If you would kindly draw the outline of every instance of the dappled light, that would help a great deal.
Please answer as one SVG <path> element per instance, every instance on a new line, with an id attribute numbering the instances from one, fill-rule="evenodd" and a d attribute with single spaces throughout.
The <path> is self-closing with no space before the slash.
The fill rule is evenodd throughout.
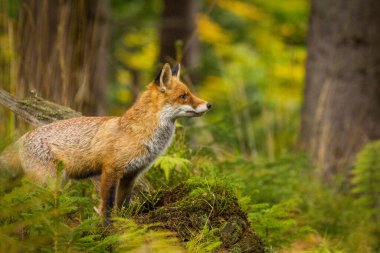
<path id="1" fill-rule="evenodd" d="M 349 252 L 368 253 L 380 251 L 380 106 L 379 102 L 380 22 L 380 2 L 375 0 L 289 0 L 285 1 L 269 0 L 48 0 L 0 0 L 0 252 L 186 252 L 195 253 L 218 252 L 284 252 Z"/>

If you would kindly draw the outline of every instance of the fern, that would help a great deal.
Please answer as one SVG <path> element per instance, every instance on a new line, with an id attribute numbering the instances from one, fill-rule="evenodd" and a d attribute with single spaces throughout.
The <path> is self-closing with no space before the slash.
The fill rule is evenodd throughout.
<path id="1" fill-rule="evenodd" d="M 370 218 L 373 224 L 379 224 L 380 218 L 380 143 L 380 139 L 366 145 L 359 153 L 356 160 L 356 165 L 353 171 L 353 176 L 352 181 L 353 187 L 352 191 L 357 197 L 356 201 L 360 207 L 368 210 L 370 214 Z M 373 246 L 376 252 L 380 250 L 380 229 L 378 225 L 372 227 L 368 225 L 367 231 L 375 238 L 378 238 L 373 242 Z"/>
<path id="2" fill-rule="evenodd" d="M 264 240 L 270 245 L 276 248 L 280 248 L 290 244 L 290 243 L 299 238 L 307 233 L 312 231 L 312 229 L 306 226 L 299 226 L 295 220 L 294 213 L 296 210 L 297 203 L 293 201 L 286 202 L 274 205 L 270 205 L 265 203 L 252 205 L 252 211 L 248 214 L 253 227 L 263 240 Z"/>
<path id="3" fill-rule="evenodd" d="M 77 182 L 74 184 L 69 184 L 62 188 L 57 182 L 53 180 L 45 187 L 33 183 L 29 181 L 24 180 L 20 186 L 14 189 L 0 198 L 0 252 L 27 252 L 39 250 L 45 252 L 78 252 L 91 249 L 91 252 L 103 252 L 112 245 L 116 238 L 104 236 L 105 231 L 101 228 L 99 219 L 92 209 L 96 201 L 88 195 L 93 191 L 87 191 L 93 187 L 89 182 Z"/>
<path id="4" fill-rule="evenodd" d="M 208 225 L 205 225 L 201 231 L 194 237 L 189 241 L 186 243 L 186 247 L 189 253 L 204 253 L 215 252 L 219 249 L 222 244 L 222 243 L 219 237 L 214 235 L 220 231 L 216 228 L 212 229 L 210 229 Z"/>
<path id="5" fill-rule="evenodd" d="M 356 162 L 356 166 L 353 171 L 353 176 L 352 180 L 353 186 L 353 193 L 358 195 L 359 200 L 368 207 L 373 210 L 380 208 L 380 140 L 368 144 L 364 147 L 362 151 L 358 154 Z"/>
<path id="6" fill-rule="evenodd" d="M 116 249 L 120 252 L 148 252 L 167 253 L 186 252 L 180 245 L 175 233 L 169 231 L 154 229 L 155 224 L 143 225 L 138 225 L 133 221 L 129 219 L 117 218 L 114 223 L 117 230 L 119 234 L 119 240 Z"/>
<path id="7" fill-rule="evenodd" d="M 190 161 L 184 158 L 172 156 L 164 155 L 157 159 L 153 165 L 153 167 L 162 169 L 164 173 L 166 181 L 169 181 L 171 172 L 175 170 L 182 170 L 187 169 L 189 164 L 190 164 Z"/>

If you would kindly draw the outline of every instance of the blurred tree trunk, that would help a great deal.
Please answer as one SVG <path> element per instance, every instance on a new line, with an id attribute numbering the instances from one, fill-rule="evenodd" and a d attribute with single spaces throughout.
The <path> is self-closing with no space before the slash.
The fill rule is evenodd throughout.
<path id="1" fill-rule="evenodd" d="M 187 68 L 193 68 L 199 63 L 199 46 L 197 34 L 196 16 L 197 14 L 197 0 L 184 0 L 180 1 L 172 0 L 164 0 L 164 8 L 161 19 L 160 44 L 160 62 L 163 63 L 168 62 L 172 64 L 177 61 L 179 61 Z M 192 82 L 197 82 L 197 76 L 194 70 L 191 70 L 190 75 Z M 182 45 L 177 43 L 182 40 Z M 177 47 L 180 49 L 178 53 Z M 178 55 L 179 52 L 183 55 Z"/>
<path id="2" fill-rule="evenodd" d="M 25 95 L 30 89 L 34 88 L 40 96 L 60 104 L 69 106 L 88 115 L 104 114 L 104 96 L 107 79 L 107 47 L 108 25 L 108 0 L 24 0 L 22 4 L 20 19 L 17 50 L 19 52 L 18 83 L 17 92 L 21 95 Z"/>
<path id="3" fill-rule="evenodd" d="M 310 153 L 313 160 L 319 167 L 322 175 L 328 178 L 337 173 L 348 176 L 356 153 L 366 143 L 372 140 L 380 138 L 380 1 L 376 0 L 312 0 L 308 45 L 308 55 L 306 67 L 306 84 L 304 94 L 304 104 L 302 116 L 301 145 Z"/>
<path id="4" fill-rule="evenodd" d="M 14 37 L 14 25 L 13 27 L 14 20 L 10 16 L 12 2 L 8 1 L 0 1 L 0 36 L 1 40 L 0 45 L 0 87 L 8 91 L 14 91 L 14 78 L 15 74 L 14 57 L 15 52 L 13 43 Z M 9 123 L 13 118 L 13 114 L 8 110 L 0 105 L 0 139 L 3 139 L 5 136 L 9 136 L 13 135 L 13 128 L 11 123 Z"/>

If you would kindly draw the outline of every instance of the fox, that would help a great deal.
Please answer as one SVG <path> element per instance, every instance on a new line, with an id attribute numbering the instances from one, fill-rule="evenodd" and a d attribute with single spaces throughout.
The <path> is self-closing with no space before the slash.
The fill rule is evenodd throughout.
<path id="1" fill-rule="evenodd" d="M 68 179 L 79 179 L 100 176 L 100 197 L 99 212 L 104 224 L 110 224 L 110 219 L 113 208 L 129 204 L 134 185 L 139 175 L 149 169 L 151 165 L 160 155 L 166 151 L 172 140 L 175 132 L 176 120 L 182 117 L 200 117 L 210 110 L 212 106 L 209 102 L 195 96 L 186 85 L 180 79 L 180 64 L 175 64 L 172 69 L 169 64 L 165 63 L 156 78 L 148 84 L 147 89 L 141 94 L 133 105 L 121 116 L 89 117 L 81 116 L 44 125 L 24 134 L 14 145 L 11 149 L 16 153 L 16 158 L 11 158 L 13 167 L 18 164 L 24 175 L 33 180 L 43 183 L 49 178 L 57 176 L 56 167 L 58 162 L 63 164 L 63 178 Z"/>

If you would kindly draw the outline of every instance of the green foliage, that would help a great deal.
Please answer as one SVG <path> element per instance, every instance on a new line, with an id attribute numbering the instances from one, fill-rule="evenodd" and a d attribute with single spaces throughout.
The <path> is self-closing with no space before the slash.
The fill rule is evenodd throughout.
<path id="1" fill-rule="evenodd" d="M 358 200 L 363 204 L 375 212 L 380 212 L 380 202 L 380 141 L 376 141 L 366 145 L 358 155 L 356 161 L 356 165 L 353 171 L 352 183 L 354 187 L 352 192 L 358 196 Z"/>
<path id="2" fill-rule="evenodd" d="M 181 252 L 185 252 L 184 249 L 179 246 L 175 233 L 167 231 L 154 229 L 156 225 L 155 224 L 145 225 L 144 226 L 138 225 L 132 220 L 128 219 L 116 218 L 114 224 L 120 234 L 119 239 L 117 246 L 116 251 L 121 252 L 154 252 L 161 253 L 174 252 L 172 253 Z"/>
<path id="3" fill-rule="evenodd" d="M 147 212 L 154 209 L 158 206 L 160 198 L 162 197 L 163 191 L 162 189 L 158 189 L 146 188 L 147 189 L 143 189 L 137 193 L 134 197 L 132 202 L 126 207 L 124 207 L 119 211 L 119 215 L 123 217 L 133 217 L 139 214 Z"/>
<path id="4" fill-rule="evenodd" d="M 261 253 L 263 249 L 263 242 L 252 231 L 249 225 L 246 215 L 239 206 L 235 193 L 235 185 L 230 183 L 227 178 L 207 178 L 193 177 L 173 188 L 163 191 L 159 198 L 157 204 L 150 209 L 140 213 L 135 216 L 138 221 L 146 224 L 159 223 L 162 227 L 176 232 L 181 240 L 186 243 L 186 248 L 191 252 L 213 252 L 221 247 L 230 250 L 234 249 L 243 252 L 251 247 Z"/>
<path id="5" fill-rule="evenodd" d="M 220 1 L 198 1 L 199 11 L 197 16 L 198 32 L 202 54 L 199 66 L 184 66 L 198 69 L 200 80 L 196 91 L 201 97 L 212 102 L 217 109 L 205 117 L 207 128 L 197 125 L 195 130 L 197 134 L 192 140 L 203 146 L 211 146 L 236 155 L 251 158 L 262 156 L 272 159 L 286 152 L 294 146 L 297 136 L 304 70 L 306 27 L 308 2 L 304 0 L 293 0 L 284 4 L 274 0 L 264 1 L 222 0 Z M 112 1 L 112 14 L 117 24 L 112 41 L 112 48 L 114 64 L 113 75 L 113 84 L 109 93 L 112 113 L 120 114 L 133 99 L 133 89 L 142 89 L 152 78 L 156 70 L 156 61 L 158 54 L 158 32 L 162 1 L 118 1 Z"/>
<path id="6" fill-rule="evenodd" d="M 219 237 L 215 235 L 219 230 L 217 228 L 211 229 L 207 226 L 203 226 L 205 227 L 199 232 L 201 233 L 198 234 L 189 241 L 186 244 L 186 249 L 190 252 L 199 253 L 203 253 L 216 252 L 216 251 L 222 244 Z"/>
<path id="7" fill-rule="evenodd" d="M 193 148 L 188 145 L 188 131 L 185 131 L 183 126 L 177 123 L 176 137 L 167 153 L 157 159 L 153 165 L 151 170 L 149 170 L 146 176 L 153 188 L 157 188 L 174 187 L 192 177 L 197 176 L 215 177 L 218 173 L 219 169 L 215 160 L 215 154 L 209 149 L 205 147 L 197 147 Z"/>
<path id="8" fill-rule="evenodd" d="M 379 251 L 379 239 L 380 143 L 375 142 L 365 147 L 358 157 L 352 180 L 352 192 L 341 190 L 340 186 L 328 186 L 314 173 L 305 157 L 294 152 L 300 120 L 300 108 L 304 70 L 306 28 L 309 2 L 305 0 L 219 0 L 198 2 L 200 10 L 197 16 L 198 32 L 202 54 L 199 66 L 199 84 L 195 84 L 196 94 L 214 104 L 213 110 L 201 119 L 184 120 L 177 127 L 177 136 L 168 153 L 158 159 L 146 176 L 149 181 L 139 188 L 130 206 L 120 211 L 112 229 L 106 230 L 101 227 L 93 209 L 97 202 L 97 195 L 89 182 L 75 181 L 61 188 L 55 180 L 44 187 L 26 181 L 10 183 L 1 175 L 0 214 L 0 252 L 56 251 L 79 252 L 163 252 L 213 252 L 223 249 L 226 242 L 231 246 L 241 232 L 240 222 L 248 214 L 253 229 L 267 244 L 269 252 L 288 248 L 294 252 L 293 245 L 301 244 L 306 252 L 357 252 L 366 253 Z M 121 115 L 132 102 L 135 88 L 142 89 L 152 79 L 159 50 L 158 31 L 163 1 L 135 1 L 113 0 L 111 4 L 112 35 L 110 42 L 112 52 L 111 63 L 112 86 L 108 89 L 109 114 Z M 20 1 L 4 1 L 8 13 L 0 26 L 0 60 L 3 64 L 1 80 L 7 89 L 12 89 L 11 64 L 16 53 L 10 43 L 13 37 L 8 31 L 17 13 Z M 2 120 L 0 127 L 0 150 L 9 143 L 14 133 L 14 116 L 0 111 Z M 241 245 L 230 247 L 231 252 L 239 252 Z M 159 225 L 154 220 L 161 217 Z"/>
<path id="9" fill-rule="evenodd" d="M 22 185 L 14 189 L 0 198 L 0 250 L 8 252 L 23 252 L 41 250 L 45 252 L 80 252 L 84 250 L 90 250 L 94 252 L 103 252 L 112 246 L 115 240 L 112 236 L 105 238 L 104 232 L 99 223 L 99 218 L 95 216 L 92 207 L 95 201 L 91 196 L 92 186 L 87 182 L 78 182 L 74 185 L 68 185 L 61 189 L 57 186 L 56 182 L 51 182 L 45 187 L 27 181 L 23 181 Z"/>
<path id="10" fill-rule="evenodd" d="M 165 177 L 166 180 L 169 181 L 171 172 L 174 170 L 178 170 L 182 169 L 185 170 L 187 169 L 190 162 L 189 160 L 180 157 L 176 157 L 163 155 L 157 159 L 153 165 L 153 167 L 158 167 L 163 170 Z"/>
<path id="11" fill-rule="evenodd" d="M 303 213 L 304 220 L 321 235 L 329 241 L 327 243 L 331 249 L 338 249 L 349 252 L 373 252 L 373 246 L 376 241 L 372 231 L 376 225 L 371 220 L 370 209 L 358 204 L 355 197 L 340 190 L 338 186 L 332 187 L 327 187 L 318 180 L 312 179 L 316 176 L 311 173 L 300 184 L 300 189 L 303 189 L 302 198 L 301 209 Z"/>
<path id="12" fill-rule="evenodd" d="M 213 102 L 219 110 L 211 112 L 206 118 L 213 141 L 217 142 L 219 147 L 223 144 L 224 149 L 247 158 L 256 158 L 262 156 L 272 159 L 283 154 L 295 144 L 298 130 L 298 118 L 302 87 L 305 51 L 303 44 L 305 40 L 306 23 L 308 2 L 295 0 L 290 2 L 282 3 L 275 1 L 238 1 L 224 0 L 216 2 L 216 6 L 208 16 L 201 14 L 198 21 L 200 38 L 204 52 L 201 69 L 202 73 L 205 77 L 199 89 L 201 96 Z M 211 144 L 210 139 L 200 135 L 201 143 Z M 207 9 L 207 4 L 203 7 Z"/>
<path id="13" fill-rule="evenodd" d="M 86 193 L 93 186 L 88 182 L 76 182 L 57 191 L 55 182 L 49 183 L 48 187 L 42 187 L 24 180 L 22 185 L 0 198 L 0 248 L 2 252 L 21 252 L 41 250 L 45 252 L 107 252 L 115 250 L 117 252 L 139 252 L 144 249 L 150 252 L 184 252 L 174 233 L 155 229 L 156 225 L 152 224 L 140 226 L 131 220 L 123 218 L 116 218 L 112 230 L 105 230 L 100 223 L 100 219 L 93 210 L 94 202 L 90 192 Z"/>
<path id="14" fill-rule="evenodd" d="M 287 246 L 295 240 L 300 238 L 306 234 L 312 231 L 309 227 L 304 226 L 304 227 L 298 225 L 296 220 L 297 208 L 297 203 L 294 201 L 290 201 L 271 206 L 268 204 L 256 204 L 252 206 L 252 210 L 249 213 L 249 217 L 255 230 L 260 236 L 264 240 L 270 245 L 275 248 L 281 248 Z"/>
<path id="15" fill-rule="evenodd" d="M 366 145 L 359 153 L 356 160 L 356 165 L 353 171 L 352 183 L 353 187 L 352 192 L 358 198 L 354 201 L 361 207 L 369 213 L 369 220 L 375 224 L 379 224 L 380 220 L 380 149 L 380 141 L 378 140 Z M 375 225 L 372 229 L 372 233 L 375 238 L 380 238 L 380 227 Z M 374 242 L 375 246 L 374 247 L 377 251 L 380 250 L 380 239 Z M 361 228 L 367 230 L 366 233 L 371 233 L 371 227 L 369 228 Z"/>
<path id="16" fill-rule="evenodd" d="M 257 203 L 267 203 L 274 204 L 291 199 L 300 199 L 299 185 L 300 181 L 304 180 L 305 175 L 310 171 L 310 166 L 304 155 L 296 154 L 289 155 L 280 157 L 273 161 L 265 161 L 253 163 L 244 159 L 240 159 L 224 162 L 222 163 L 223 171 L 234 175 L 238 174 L 240 179 L 244 184 L 244 193 L 252 198 Z M 234 167 L 234 171 L 230 169 Z"/>
<path id="17" fill-rule="evenodd" d="M 300 183 L 304 178 L 310 167 L 304 156 L 298 155 L 286 156 L 271 162 L 256 164 L 243 159 L 238 159 L 230 161 L 217 161 L 215 156 L 209 156 L 207 152 L 191 152 L 189 147 L 184 144 L 183 132 L 180 132 L 173 146 L 165 156 L 166 159 L 177 161 L 178 153 L 185 157 L 188 165 L 180 166 L 180 170 L 174 169 L 174 165 L 170 166 L 170 182 L 167 182 L 160 163 L 148 172 L 148 177 L 153 184 L 157 181 L 173 186 L 180 185 L 184 178 L 188 179 L 189 190 L 183 187 L 183 191 L 189 191 L 190 202 L 182 202 L 183 207 L 194 206 L 198 201 L 207 203 L 214 208 L 214 212 L 227 209 L 231 205 L 230 192 L 239 197 L 239 202 L 248 214 L 254 230 L 273 248 L 277 249 L 285 247 L 313 230 L 308 226 L 304 225 L 297 220 L 300 213 L 299 207 L 302 195 L 299 191 Z M 138 205 L 143 207 L 150 206 L 152 202 L 157 203 L 158 197 L 154 197 L 154 201 L 150 200 Z M 212 162 L 213 166 L 208 166 L 206 170 L 195 170 L 200 164 L 208 164 Z M 221 195 L 215 196 L 216 192 Z"/>

